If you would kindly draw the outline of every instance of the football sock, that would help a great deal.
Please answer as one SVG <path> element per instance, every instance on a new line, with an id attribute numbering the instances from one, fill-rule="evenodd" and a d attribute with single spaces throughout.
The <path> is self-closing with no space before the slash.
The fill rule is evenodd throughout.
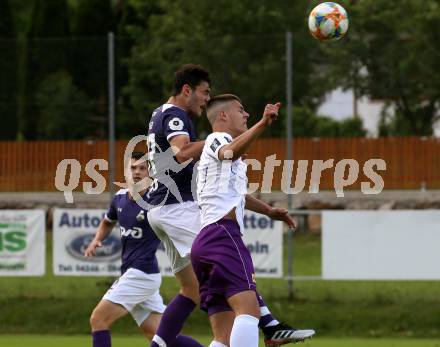
<path id="1" fill-rule="evenodd" d="M 209 346 L 207 347 L 228 347 L 228 346 L 221 343 L 217 341 L 213 340 Z"/>
<path id="2" fill-rule="evenodd" d="M 153 342 L 151 343 L 151 347 L 159 347 L 166 346 L 170 347 L 175 340 L 182 328 L 184 323 L 196 306 L 196 304 L 190 299 L 180 294 L 178 294 L 168 305 L 162 316 L 160 324 L 155 336 L 153 338 Z"/>
<path id="3" fill-rule="evenodd" d="M 255 317 L 248 315 L 243 314 L 235 317 L 232 329 L 230 339 L 230 347 L 258 347 L 259 340 L 258 335 L 258 324 L 259 320 Z"/>
<path id="4" fill-rule="evenodd" d="M 99 330 L 101 331 L 96 331 L 92 332 L 93 342 L 93 347 L 111 347 L 111 337 L 110 330 Z"/>
<path id="5" fill-rule="evenodd" d="M 279 321 L 274 318 L 265 303 L 262 297 L 257 293 L 257 298 L 260 308 L 260 318 L 259 323 L 258 325 L 260 329 L 262 329 L 266 327 L 273 326 L 279 324 Z"/>

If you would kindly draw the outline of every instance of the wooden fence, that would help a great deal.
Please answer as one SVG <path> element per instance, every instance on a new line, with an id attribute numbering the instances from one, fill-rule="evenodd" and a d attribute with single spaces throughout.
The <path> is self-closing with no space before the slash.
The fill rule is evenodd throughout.
<path id="1" fill-rule="evenodd" d="M 305 138 L 295 139 L 293 144 L 294 162 L 292 178 L 292 188 L 295 184 L 298 160 L 307 161 L 307 177 L 305 189 L 309 188 L 313 161 L 334 159 L 332 167 L 323 171 L 320 183 L 320 189 L 334 189 L 334 177 L 336 164 L 344 159 L 355 159 L 359 166 L 359 177 L 348 189 L 359 189 L 362 182 L 372 182 L 364 173 L 363 169 L 365 162 L 370 159 L 383 159 L 386 163 L 386 171 L 376 171 L 384 179 L 385 189 L 419 189 L 424 186 L 428 189 L 440 189 L 440 139 L 430 138 L 406 137 L 402 138 L 382 138 L 376 139 L 354 138 L 341 139 L 327 138 L 315 139 Z M 12 142 L 2 141 L 0 145 L 0 191 L 55 191 L 55 176 L 57 165 L 64 159 L 77 159 L 81 165 L 80 184 L 76 190 L 82 189 L 82 182 L 94 182 L 85 174 L 85 164 L 92 159 L 108 159 L 108 141 L 58 141 Z M 247 157 L 261 161 L 261 169 L 248 167 L 249 182 L 262 184 L 263 170 L 267 158 L 275 154 L 275 159 L 283 161 L 273 171 L 272 190 L 280 190 L 283 172 L 283 162 L 286 158 L 286 139 L 260 139 L 253 146 Z M 128 141 L 116 141 L 116 181 L 124 182 L 122 169 L 124 152 Z M 135 149 L 145 151 L 146 147 L 142 142 Z M 108 171 L 99 171 L 103 176 L 108 180 Z"/>

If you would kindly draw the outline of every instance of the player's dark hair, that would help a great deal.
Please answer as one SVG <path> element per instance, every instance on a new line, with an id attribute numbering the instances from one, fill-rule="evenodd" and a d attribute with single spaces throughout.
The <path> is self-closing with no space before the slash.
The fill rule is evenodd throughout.
<path id="1" fill-rule="evenodd" d="M 240 104 L 242 103 L 241 99 L 237 96 L 232 94 L 222 94 L 213 97 L 210 99 L 207 105 L 207 109 L 209 112 L 209 109 L 213 107 L 215 105 L 220 103 L 227 102 L 235 100 L 239 102 Z"/>
<path id="2" fill-rule="evenodd" d="M 210 77 L 209 72 L 200 65 L 191 64 L 184 65 L 175 73 L 173 87 L 173 96 L 177 95 L 181 92 L 183 85 L 187 84 L 193 89 L 195 89 L 197 85 L 204 81 L 210 84 Z"/>
<path id="3" fill-rule="evenodd" d="M 131 157 L 133 159 L 134 159 L 138 160 L 142 158 L 145 154 L 144 152 L 136 151 L 134 152 L 132 152 Z"/>

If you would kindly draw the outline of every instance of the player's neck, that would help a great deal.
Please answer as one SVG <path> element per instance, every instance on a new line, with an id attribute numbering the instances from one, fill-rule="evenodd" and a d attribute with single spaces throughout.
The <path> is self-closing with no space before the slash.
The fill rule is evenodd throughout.
<path id="1" fill-rule="evenodd" d="M 214 124 L 213 127 L 213 132 L 224 132 L 232 136 L 232 138 L 235 138 L 236 136 L 236 134 L 228 127 L 222 124 Z"/>
<path id="2" fill-rule="evenodd" d="M 146 192 L 148 188 L 145 189 L 138 192 L 140 197 L 143 197 Z M 131 192 L 129 190 L 128 194 L 130 199 L 133 200 L 134 200 L 134 198 Z"/>
<path id="3" fill-rule="evenodd" d="M 172 96 L 168 99 L 167 104 L 171 104 L 180 108 L 187 112 L 188 112 L 188 109 L 186 101 L 181 97 L 178 95 L 176 96 Z"/>

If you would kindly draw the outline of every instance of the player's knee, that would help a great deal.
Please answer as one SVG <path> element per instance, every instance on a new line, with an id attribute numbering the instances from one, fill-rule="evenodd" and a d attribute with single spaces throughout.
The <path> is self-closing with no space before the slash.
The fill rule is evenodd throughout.
<path id="1" fill-rule="evenodd" d="M 199 299 L 199 285 L 197 280 L 195 277 L 195 280 L 191 282 L 183 283 L 181 285 L 181 294 L 191 299 L 195 302 L 198 303 Z"/>
<path id="2" fill-rule="evenodd" d="M 109 324 L 106 321 L 104 317 L 94 310 L 91 315 L 90 318 L 90 324 L 92 331 L 103 330 L 104 330 L 109 328 Z"/>
<path id="3" fill-rule="evenodd" d="M 260 311 L 253 307 L 240 307 L 240 308 L 234 311 L 237 316 L 242 315 L 248 315 L 254 317 L 259 320 L 260 318 Z"/>
<path id="4" fill-rule="evenodd" d="M 258 306 L 246 304 L 245 304 L 237 306 L 234 311 L 236 315 L 249 315 L 254 317 L 258 319 L 260 319 L 260 310 Z"/>
<path id="5" fill-rule="evenodd" d="M 180 294 L 190 299 L 197 305 L 200 303 L 200 298 L 198 285 L 194 286 L 182 286 L 181 289 Z"/>
<path id="6" fill-rule="evenodd" d="M 254 303 L 249 303 L 248 306 L 247 304 L 245 309 L 249 312 L 246 314 L 248 314 L 258 319 L 260 319 L 261 315 L 261 311 L 257 301 Z"/>
<path id="7" fill-rule="evenodd" d="M 257 300 L 255 294 L 251 291 L 247 291 L 235 295 L 229 298 L 228 301 L 229 304 L 233 309 L 236 315 L 241 315 L 243 314 L 252 316 L 260 320 L 260 308 Z"/>
<path id="8" fill-rule="evenodd" d="M 256 318 L 259 319 L 261 318 L 261 312 L 259 307 L 257 306 L 258 307 L 253 307 L 250 312 L 250 316 L 251 315 Z"/>

